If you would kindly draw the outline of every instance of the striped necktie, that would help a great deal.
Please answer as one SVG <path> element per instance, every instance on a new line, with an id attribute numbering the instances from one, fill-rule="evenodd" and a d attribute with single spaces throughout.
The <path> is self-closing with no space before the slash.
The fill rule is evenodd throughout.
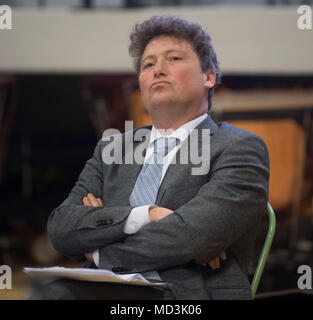
<path id="1" fill-rule="evenodd" d="M 139 206 L 155 204 L 156 199 L 162 175 L 163 162 L 163 158 L 179 143 L 179 140 L 175 138 L 169 138 L 163 137 L 154 141 L 154 151 L 152 155 L 147 159 L 137 179 L 129 200 L 131 205 L 135 207 Z"/>

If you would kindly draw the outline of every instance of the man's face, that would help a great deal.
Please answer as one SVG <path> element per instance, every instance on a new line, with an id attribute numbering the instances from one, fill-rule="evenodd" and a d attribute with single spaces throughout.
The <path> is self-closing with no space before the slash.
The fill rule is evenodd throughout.
<path id="1" fill-rule="evenodd" d="M 208 93 L 208 89 L 215 83 L 208 80 L 208 73 L 202 72 L 199 59 L 197 55 L 188 41 L 167 36 L 160 36 L 151 40 L 147 45 L 142 56 L 141 61 L 139 81 L 140 85 L 143 102 L 149 113 L 153 116 L 153 112 L 159 111 L 179 114 L 183 112 L 198 112 L 206 103 L 206 98 Z"/>

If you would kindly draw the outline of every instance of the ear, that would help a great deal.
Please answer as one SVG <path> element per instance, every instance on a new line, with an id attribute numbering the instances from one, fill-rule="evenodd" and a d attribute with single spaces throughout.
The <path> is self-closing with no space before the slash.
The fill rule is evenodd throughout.
<path id="1" fill-rule="evenodd" d="M 216 80 L 216 73 L 213 69 L 209 69 L 204 73 L 206 78 L 205 83 L 205 87 L 209 89 L 213 87 L 214 87 Z"/>

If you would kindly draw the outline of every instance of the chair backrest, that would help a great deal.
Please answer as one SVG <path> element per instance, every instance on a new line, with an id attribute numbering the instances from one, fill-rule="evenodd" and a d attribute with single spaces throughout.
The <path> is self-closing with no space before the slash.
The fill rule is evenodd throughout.
<path id="1" fill-rule="evenodd" d="M 275 234 L 276 226 L 276 221 L 275 214 L 273 209 L 269 203 L 267 203 L 267 211 L 269 218 L 269 223 L 268 230 L 264 245 L 260 256 L 258 262 L 254 275 L 251 285 L 251 291 L 253 299 L 255 298 L 256 292 L 266 263 L 268 256 L 272 243 Z"/>

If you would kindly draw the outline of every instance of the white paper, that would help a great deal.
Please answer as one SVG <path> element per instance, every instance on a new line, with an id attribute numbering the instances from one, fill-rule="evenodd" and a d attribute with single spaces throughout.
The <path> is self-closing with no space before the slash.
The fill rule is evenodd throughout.
<path id="1" fill-rule="evenodd" d="M 55 267 L 43 268 L 29 268 L 25 267 L 23 271 L 27 274 L 32 278 L 44 283 L 47 283 L 60 278 L 65 278 L 79 280 L 83 281 L 104 282 L 108 282 L 121 283 L 131 285 L 154 286 L 164 285 L 167 283 L 161 282 L 151 282 L 144 278 L 141 274 L 137 273 L 129 274 L 117 274 L 111 271 L 103 269 L 74 268 L 69 268 L 59 267 Z"/>

